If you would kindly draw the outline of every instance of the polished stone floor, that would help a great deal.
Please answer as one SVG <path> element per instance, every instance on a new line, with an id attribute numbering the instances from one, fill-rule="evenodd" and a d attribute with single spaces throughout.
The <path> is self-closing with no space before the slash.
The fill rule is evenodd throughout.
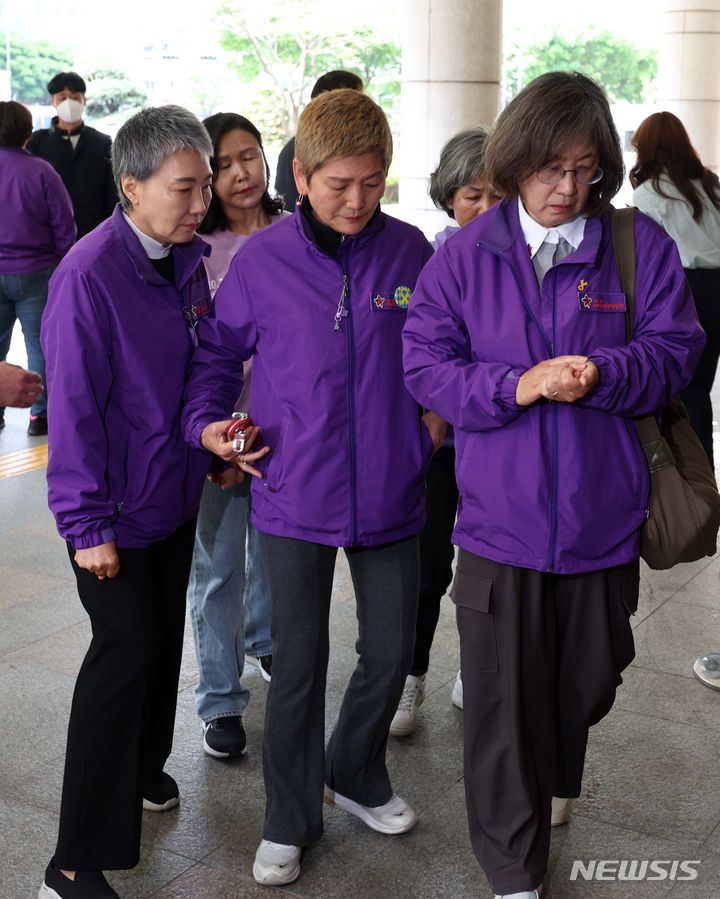
<path id="1" fill-rule="evenodd" d="M 659 573 L 644 572 L 640 610 L 635 619 L 637 653 L 611 714 L 592 732 L 582 796 L 569 826 L 554 830 L 545 897 L 715 899 L 720 893 L 720 695 L 701 686 L 692 678 L 692 664 L 699 653 L 720 645 L 720 558 Z M 1 854 L 0 899 L 29 899 L 36 896 L 42 873 L 55 844 L 66 724 L 75 674 L 90 636 L 87 622 L 74 590 L 66 555 L 46 506 L 44 469 L 0 481 L 1 536 L 0 565 L 0 816 Z M 491 894 L 469 848 L 464 806 L 462 763 L 462 714 L 449 703 L 458 660 L 458 643 L 449 599 L 444 604 L 428 676 L 429 690 L 415 734 L 403 740 L 390 739 L 389 763 L 396 789 L 420 811 L 420 823 L 412 833 L 398 837 L 381 836 L 335 808 L 325 811 L 325 836 L 305 857 L 301 877 L 283 893 L 309 899 L 418 899 L 487 897 Z M 163 815 L 145 814 L 141 865 L 133 871 L 113 873 L 110 880 L 123 898 L 241 899 L 273 895 L 253 882 L 250 866 L 261 831 L 264 804 L 260 753 L 266 685 L 255 670 L 245 675 L 253 697 L 246 715 L 249 756 L 231 764 L 205 757 L 192 694 L 196 672 L 191 641 L 188 637 L 180 687 L 174 750 L 167 768 L 179 781 L 183 801 L 178 809 Z M 346 566 L 339 562 L 332 611 L 327 721 L 330 728 L 355 657 L 356 624 L 352 591 Z M 667 863 L 659 871 L 673 872 L 672 861 L 698 861 L 696 880 L 570 880 L 574 861 L 649 860 Z M 42 442 L 25 437 L 26 412 L 7 410 L 8 427 L 0 435 L 0 455 Z M 612 865 L 600 871 L 612 878 Z"/>

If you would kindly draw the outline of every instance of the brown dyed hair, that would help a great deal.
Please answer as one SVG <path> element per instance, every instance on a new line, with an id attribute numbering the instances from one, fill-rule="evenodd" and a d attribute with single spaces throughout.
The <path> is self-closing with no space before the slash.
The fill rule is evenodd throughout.
<path id="1" fill-rule="evenodd" d="M 33 129 L 32 116 L 29 110 L 22 104 L 13 100 L 0 102 L 0 147 L 22 148 L 32 133 Z"/>
<path id="2" fill-rule="evenodd" d="M 584 211 L 589 215 L 598 215 L 605 211 L 622 185 L 624 168 L 620 138 L 613 122 L 606 93 L 595 81 L 579 73 L 551 72 L 540 76 L 525 86 L 500 114 L 486 142 L 485 151 L 486 174 L 496 191 L 507 197 L 518 197 L 520 183 L 539 169 L 561 156 L 573 142 L 584 141 L 596 150 L 603 177 L 597 184 L 591 185 L 588 203 Z"/>
<path id="3" fill-rule="evenodd" d="M 362 155 L 368 153 L 377 153 L 387 174 L 392 158 L 392 136 L 384 111 L 366 95 L 352 89 L 338 89 L 321 94 L 310 102 L 299 118 L 295 144 L 295 155 L 307 180 L 327 161 L 332 158 Z"/>
<path id="4" fill-rule="evenodd" d="M 703 165 L 681 120 L 671 113 L 664 111 L 649 116 L 642 122 L 634 133 L 632 143 L 637 152 L 637 160 L 630 172 L 631 183 L 636 187 L 650 179 L 654 190 L 667 199 L 679 199 L 667 195 L 662 188 L 660 177 L 665 174 L 673 183 L 691 206 L 694 220 L 699 221 L 703 213 L 702 194 L 691 180 L 700 180 L 705 193 L 716 208 L 720 209 L 720 183 L 717 176 Z"/>

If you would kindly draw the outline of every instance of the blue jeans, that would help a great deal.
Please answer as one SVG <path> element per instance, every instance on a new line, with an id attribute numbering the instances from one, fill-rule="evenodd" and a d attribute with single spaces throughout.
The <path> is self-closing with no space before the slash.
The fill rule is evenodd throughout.
<path id="1" fill-rule="evenodd" d="M 0 361 L 5 361 L 10 347 L 13 328 L 16 320 L 20 319 L 28 360 L 28 369 L 40 373 L 44 384 L 46 379 L 45 362 L 40 343 L 40 333 L 41 317 L 47 301 L 48 282 L 54 268 L 41 271 L 23 274 L 10 274 L 0 275 Z M 45 392 L 38 395 L 30 410 L 31 415 L 45 416 L 47 412 L 47 398 Z"/>
<path id="2" fill-rule="evenodd" d="M 203 491 L 198 519 L 192 567 L 188 589 L 188 605 L 190 610 L 200 677 L 196 692 L 197 714 L 206 722 L 222 717 L 242 715 L 251 695 L 241 684 L 245 653 L 259 657 L 272 653 L 269 594 L 256 531 L 250 522 L 251 503 L 248 483 L 244 482 L 227 491 L 207 481 Z"/>

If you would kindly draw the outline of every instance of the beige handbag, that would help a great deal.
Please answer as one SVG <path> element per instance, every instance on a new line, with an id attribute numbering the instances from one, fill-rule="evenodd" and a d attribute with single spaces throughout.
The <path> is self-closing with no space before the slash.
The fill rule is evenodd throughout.
<path id="1" fill-rule="evenodd" d="M 651 478 L 651 494 L 648 518 L 641 532 L 641 556 L 652 569 L 667 569 L 680 562 L 690 562 L 715 553 L 720 519 L 720 496 L 711 464 L 690 422 L 680 398 L 676 398 L 659 412 L 660 426 L 654 413 L 636 420 L 637 431 L 646 456 Z M 632 339 L 634 324 L 636 261 L 634 231 L 634 208 L 613 211 L 612 219 L 612 239 L 616 263 L 626 300 L 626 332 L 628 341 Z"/>

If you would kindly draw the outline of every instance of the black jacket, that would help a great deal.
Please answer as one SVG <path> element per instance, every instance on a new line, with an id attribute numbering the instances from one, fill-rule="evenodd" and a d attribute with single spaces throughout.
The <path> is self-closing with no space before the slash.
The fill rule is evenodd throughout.
<path id="1" fill-rule="evenodd" d="M 51 127 L 37 131 L 32 135 L 27 145 L 28 150 L 53 165 L 63 180 L 72 200 L 79 238 L 93 229 L 101 222 L 110 216 L 118 199 L 110 162 L 111 137 L 83 124 L 72 132 L 57 128 L 55 118 Z M 69 137 L 71 134 L 80 136 L 74 151 Z"/>
<path id="2" fill-rule="evenodd" d="M 284 209 L 289 212 L 293 212 L 298 196 L 293 171 L 293 161 L 295 154 L 295 137 L 291 137 L 281 151 L 277 161 L 275 184 L 275 192 L 283 197 Z"/>

